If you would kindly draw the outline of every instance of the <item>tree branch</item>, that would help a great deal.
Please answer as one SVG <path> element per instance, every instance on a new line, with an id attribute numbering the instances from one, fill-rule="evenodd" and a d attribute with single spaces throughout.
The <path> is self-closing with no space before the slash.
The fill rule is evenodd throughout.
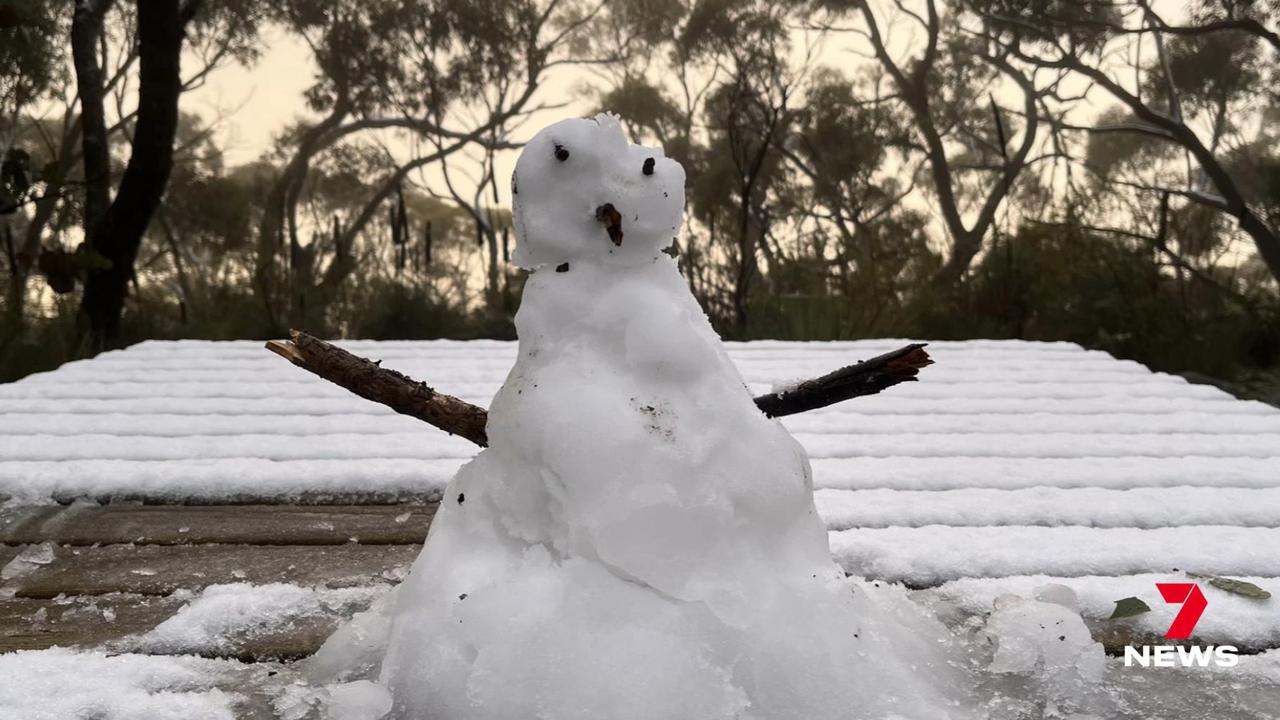
<path id="1" fill-rule="evenodd" d="M 460 436 L 482 447 L 488 444 L 486 430 L 487 410 L 439 392 L 394 370 L 380 367 L 379 363 L 362 358 L 303 332 L 293 330 L 290 341 L 267 341 L 266 348 L 287 359 L 294 364 L 359 396 L 382 404 L 401 414 L 416 418 L 448 433 Z"/>
<path id="2" fill-rule="evenodd" d="M 294 330 L 289 341 L 275 340 L 266 342 L 266 348 L 296 365 L 363 398 L 382 404 L 401 414 L 416 418 L 448 433 L 462 437 L 482 447 L 487 447 L 487 410 L 436 390 L 374 361 L 359 357 L 306 333 Z M 875 394 L 902 382 L 916 381 L 919 370 L 933 363 L 922 344 L 912 344 L 886 354 L 847 366 L 821 377 L 801 382 L 781 392 L 755 397 L 755 404 L 769 417 L 775 418 L 821 408 L 856 397 Z"/>
<path id="3" fill-rule="evenodd" d="M 781 392 L 763 395 L 755 398 L 756 405 L 769 417 L 781 417 L 821 408 L 856 397 L 875 394 L 900 383 L 915 381 L 920 370 L 934 363 L 924 348 L 925 344 L 912 344 L 882 355 L 844 367 L 818 378 L 800 382 Z"/>

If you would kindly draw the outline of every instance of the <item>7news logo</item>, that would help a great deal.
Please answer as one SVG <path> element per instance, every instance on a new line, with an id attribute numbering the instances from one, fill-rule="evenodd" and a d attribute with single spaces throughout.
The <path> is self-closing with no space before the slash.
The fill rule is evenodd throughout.
<path id="1" fill-rule="evenodd" d="M 1211 646 L 1185 645 L 1157 645 L 1138 648 L 1125 646 L 1124 663 L 1127 668 L 1135 664 L 1145 667 L 1206 667 L 1212 664 L 1221 667 L 1235 667 L 1238 663 L 1238 648 L 1230 645 Z M 1165 635 L 1165 640 L 1189 640 L 1198 621 L 1208 605 L 1206 598 L 1196 583 L 1157 583 L 1156 586 L 1166 603 L 1182 605 Z"/>

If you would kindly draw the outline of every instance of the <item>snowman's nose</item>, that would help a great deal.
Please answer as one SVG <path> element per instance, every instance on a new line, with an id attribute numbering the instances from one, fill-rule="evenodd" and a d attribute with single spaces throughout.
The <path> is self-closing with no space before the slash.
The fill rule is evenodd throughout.
<path id="1" fill-rule="evenodd" d="M 597 207 L 595 213 L 596 220 L 605 224 L 609 238 L 615 246 L 620 246 L 623 240 L 622 221 L 621 213 L 609 202 Z"/>

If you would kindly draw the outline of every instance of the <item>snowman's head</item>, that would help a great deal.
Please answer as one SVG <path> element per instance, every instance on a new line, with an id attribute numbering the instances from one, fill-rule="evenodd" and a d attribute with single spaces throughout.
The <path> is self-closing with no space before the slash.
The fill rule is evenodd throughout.
<path id="1" fill-rule="evenodd" d="M 514 220 L 517 242 L 514 260 L 519 266 L 531 269 L 579 260 L 622 261 L 656 257 L 661 250 L 671 245 L 680 227 L 683 212 L 685 172 L 680 164 L 665 157 L 661 149 L 630 144 L 615 115 L 601 114 L 592 119 L 568 119 L 543 129 L 526 145 L 516 165 L 512 181 Z"/>

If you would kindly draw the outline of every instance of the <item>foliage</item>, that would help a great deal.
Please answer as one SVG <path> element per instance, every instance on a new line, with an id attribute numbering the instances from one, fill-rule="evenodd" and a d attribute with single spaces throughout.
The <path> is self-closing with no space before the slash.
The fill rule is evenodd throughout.
<path id="1" fill-rule="evenodd" d="M 316 73 L 297 117 L 256 161 L 229 167 L 208 118 L 186 113 L 179 126 L 177 161 L 162 205 L 143 239 L 122 330 L 127 339 L 269 337 L 294 324 L 321 335 L 379 338 L 509 337 L 524 275 L 510 264 L 511 220 L 501 174 L 539 106 L 573 100 L 554 91 L 587 77 L 594 105 L 621 113 L 633 136 L 662 146 L 688 169 L 686 229 L 671 248 L 717 330 L 731 338 L 847 339 L 874 336 L 1068 340 L 1174 372 L 1201 374 L 1221 382 L 1280 386 L 1280 301 L 1274 272 L 1215 185 L 1225 174 L 1264 229 L 1280 230 L 1280 50 L 1268 37 L 1280 19 L 1277 0 L 1192 0 L 1163 18 L 1135 0 L 1075 3 L 1022 0 L 860 1 L 590 0 L 228 0 L 206 4 L 189 29 L 191 87 L 230 63 L 253 64 L 263 55 L 265 38 L 283 33 L 308 51 Z M 0 381 L 47 368 L 77 354 L 76 281 L 103 260 L 81 246 L 83 195 L 74 87 L 67 65 L 68 9 L 55 3 L 0 0 L 0 234 L 8 272 L 1 272 Z M 107 71 L 131 67 L 134 26 L 128 3 L 117 3 L 107 25 Z M 112 117 L 112 180 L 119 179 L 133 126 L 129 116 Z M 869 52 L 870 20 L 888 37 L 888 60 Z M 1160 118 L 1185 127 L 1211 157 L 1198 156 Z M 1137 101 L 1101 87 L 1088 70 L 1103 70 Z M 1193 26 L 1236 23 L 1201 33 Z M 1154 33 L 1163 22 L 1183 30 Z"/>

